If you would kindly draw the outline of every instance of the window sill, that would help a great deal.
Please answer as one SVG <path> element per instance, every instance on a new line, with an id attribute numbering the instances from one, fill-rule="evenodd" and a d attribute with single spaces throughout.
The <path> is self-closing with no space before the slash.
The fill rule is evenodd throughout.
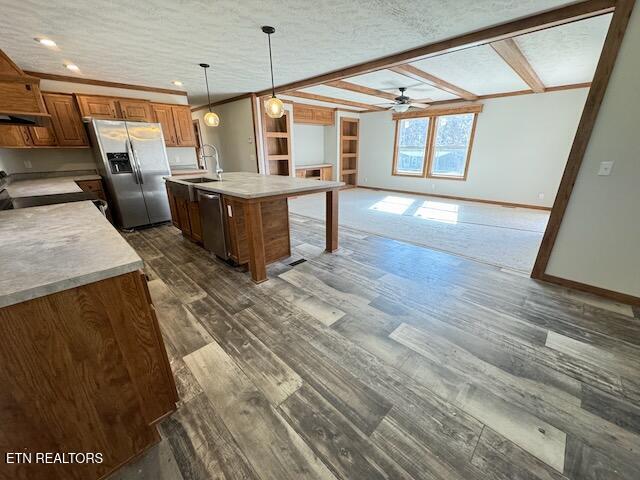
<path id="1" fill-rule="evenodd" d="M 466 175 L 464 176 L 454 176 L 442 175 L 438 175 L 428 174 L 426 178 L 436 179 L 453 180 L 462 181 L 466 181 L 467 179 Z"/>
<path id="2" fill-rule="evenodd" d="M 407 173 L 397 172 L 393 172 L 392 175 L 395 176 L 411 177 L 416 178 L 424 178 L 424 173 L 420 172 L 421 173 Z"/>

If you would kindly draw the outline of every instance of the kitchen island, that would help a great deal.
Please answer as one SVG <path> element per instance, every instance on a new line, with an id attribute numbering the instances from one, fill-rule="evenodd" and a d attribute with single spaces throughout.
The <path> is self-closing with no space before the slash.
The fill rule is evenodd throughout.
<path id="1" fill-rule="evenodd" d="M 238 264 L 248 263 L 253 281 L 259 283 L 267 280 L 266 268 L 267 264 L 290 255 L 288 207 L 287 201 L 289 197 L 322 192 L 326 192 L 326 252 L 333 252 L 338 249 L 338 191 L 345 183 L 336 181 L 322 181 L 284 176 L 267 175 L 245 172 L 224 173 L 222 181 L 215 181 L 212 175 L 203 180 L 202 175 L 165 177 L 169 185 L 177 185 L 190 189 L 191 204 L 195 201 L 203 202 L 203 195 L 210 193 L 222 196 L 226 248 L 231 252 L 230 257 Z M 208 220 L 206 210 L 201 208 L 198 221 L 204 226 Z M 179 216 L 184 207 L 172 204 L 172 215 Z M 194 191 L 201 192 L 194 196 Z"/>
<path id="2" fill-rule="evenodd" d="M 16 452 L 92 452 L 101 454 L 101 462 L 52 464 L 40 463 L 4 463 L 0 469 L 0 478 L 27 478 L 35 480 L 98 480 L 160 441 L 155 424 L 176 409 L 177 391 L 142 267 L 143 261 L 91 201 L 83 201 L 0 211 L 0 240 L 3 256 L 3 275 L 0 282 L 0 382 L 2 393 L 0 397 L 0 456 L 4 459 Z M 26 194 L 38 193 L 44 190 L 33 187 Z"/>

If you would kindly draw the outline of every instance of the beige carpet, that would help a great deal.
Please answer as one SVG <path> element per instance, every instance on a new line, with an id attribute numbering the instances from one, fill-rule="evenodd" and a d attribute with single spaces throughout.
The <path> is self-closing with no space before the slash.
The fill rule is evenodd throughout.
<path id="1" fill-rule="evenodd" d="M 474 202 L 451 200 L 425 196 L 361 189 L 341 190 L 339 220 L 340 224 L 366 232 L 413 243 L 444 251 L 487 263 L 525 272 L 531 271 L 549 216 L 547 211 L 522 208 L 511 208 Z M 292 213 L 324 220 L 324 193 L 291 198 L 289 206 Z"/>

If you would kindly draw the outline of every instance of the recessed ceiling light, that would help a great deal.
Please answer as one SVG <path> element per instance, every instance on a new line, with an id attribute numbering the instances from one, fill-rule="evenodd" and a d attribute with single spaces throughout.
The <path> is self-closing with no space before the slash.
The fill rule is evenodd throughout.
<path id="1" fill-rule="evenodd" d="M 45 46 L 50 47 L 55 47 L 57 46 L 56 42 L 50 39 L 44 38 L 35 38 L 34 40 Z"/>
<path id="2" fill-rule="evenodd" d="M 182 86 L 183 84 L 182 82 L 178 80 L 175 80 L 171 82 L 173 85 L 179 86 Z"/>
<path id="3" fill-rule="evenodd" d="M 78 72 L 80 70 L 78 66 L 74 64 L 68 63 L 70 64 L 64 64 L 65 67 L 70 70 L 74 72 Z"/>

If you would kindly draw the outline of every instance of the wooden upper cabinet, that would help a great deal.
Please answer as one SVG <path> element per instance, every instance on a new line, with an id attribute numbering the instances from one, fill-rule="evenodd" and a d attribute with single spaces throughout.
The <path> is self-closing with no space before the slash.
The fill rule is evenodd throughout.
<path id="1" fill-rule="evenodd" d="M 196 147 L 196 141 L 190 106 L 186 105 L 172 105 L 172 112 L 176 134 L 177 144 L 180 146 Z"/>
<path id="2" fill-rule="evenodd" d="M 58 145 L 56 137 L 54 132 L 52 128 L 48 127 L 28 127 L 29 137 L 30 135 L 31 144 L 35 146 L 56 146 Z"/>
<path id="3" fill-rule="evenodd" d="M 24 127 L 8 125 L 0 125 L 0 147 L 22 147 L 29 146 L 30 142 L 29 136 Z"/>
<path id="4" fill-rule="evenodd" d="M 153 116 L 150 104 L 150 102 L 142 100 L 124 99 L 119 99 L 118 102 L 122 116 L 125 120 L 150 122 L 153 121 Z"/>
<path id="5" fill-rule="evenodd" d="M 82 117 L 91 117 L 101 119 L 115 119 L 122 118 L 119 111 L 117 103 L 117 99 L 113 97 L 103 96 L 77 95 L 76 96 Z"/>
<path id="6" fill-rule="evenodd" d="M 293 114 L 294 123 L 312 124 L 319 125 L 334 125 L 335 110 L 331 108 L 294 103 Z"/>
<path id="7" fill-rule="evenodd" d="M 80 113 L 77 108 L 74 99 L 72 95 L 52 93 L 45 93 L 43 96 L 48 111 L 51 115 L 51 120 L 54 132 L 59 146 L 88 146 L 89 144 Z"/>
<path id="8" fill-rule="evenodd" d="M 173 105 L 163 104 L 158 104 L 152 103 L 151 107 L 155 117 L 155 121 L 161 124 L 161 126 L 166 146 L 178 146 L 174 121 L 172 110 Z"/>

